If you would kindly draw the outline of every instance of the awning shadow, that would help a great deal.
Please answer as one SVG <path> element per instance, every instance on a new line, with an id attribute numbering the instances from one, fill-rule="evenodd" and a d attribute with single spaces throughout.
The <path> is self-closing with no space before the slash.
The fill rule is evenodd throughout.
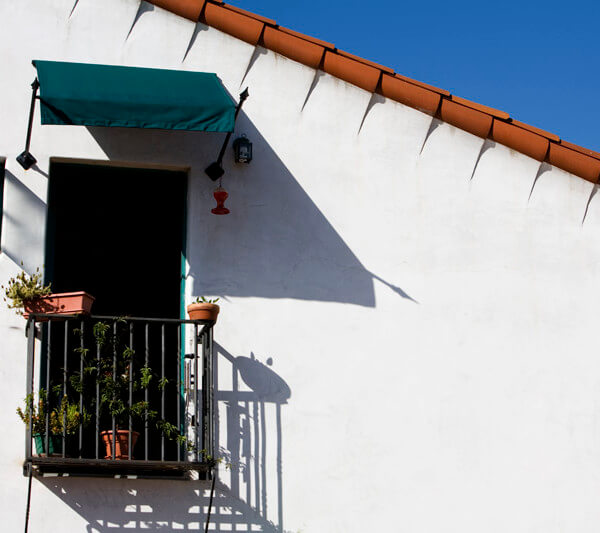
<path id="1" fill-rule="evenodd" d="M 225 216 L 212 215 L 210 211 L 215 205 L 212 195 L 215 185 L 204 173 L 204 169 L 215 160 L 224 138 L 222 134 L 93 127 L 87 128 L 110 160 L 189 166 L 193 182 L 188 200 L 189 216 L 188 227 L 193 227 L 194 234 L 188 237 L 187 259 L 190 266 L 189 274 L 193 279 L 193 294 L 241 297 L 285 298 L 346 303 L 375 307 L 374 279 L 380 280 L 402 297 L 415 301 L 403 288 L 394 286 L 367 270 L 247 116 L 242 112 L 238 118 L 235 135 L 245 133 L 254 145 L 254 160 L 248 165 L 234 163 L 230 146 L 225 154 L 223 185 L 231 195 L 226 204 L 232 213 Z"/>

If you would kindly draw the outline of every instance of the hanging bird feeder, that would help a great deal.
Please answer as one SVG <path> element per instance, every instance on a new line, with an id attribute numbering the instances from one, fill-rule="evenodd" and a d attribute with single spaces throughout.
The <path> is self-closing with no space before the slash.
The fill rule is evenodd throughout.
<path id="1" fill-rule="evenodd" d="M 223 205 L 228 197 L 228 193 L 225 189 L 219 186 L 214 190 L 213 195 L 217 203 L 217 206 L 211 210 L 211 213 L 218 215 L 225 215 L 230 213 L 230 210 Z"/>

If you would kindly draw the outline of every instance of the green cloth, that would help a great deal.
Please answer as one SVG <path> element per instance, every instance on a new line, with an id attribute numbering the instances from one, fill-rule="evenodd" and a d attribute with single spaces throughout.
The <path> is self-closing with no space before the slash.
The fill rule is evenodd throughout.
<path id="1" fill-rule="evenodd" d="M 184 71 L 61 62 L 34 60 L 40 86 L 41 118 L 43 124 L 102 126 L 167 129 L 214 132 L 229 132 L 234 130 L 235 104 L 226 91 L 216 74 Z"/>

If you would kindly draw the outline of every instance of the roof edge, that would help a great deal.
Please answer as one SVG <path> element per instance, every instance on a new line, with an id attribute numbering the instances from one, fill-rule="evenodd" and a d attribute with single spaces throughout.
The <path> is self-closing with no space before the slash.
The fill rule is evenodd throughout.
<path id="1" fill-rule="evenodd" d="M 338 49 L 332 44 L 280 26 L 273 20 L 225 3 L 219 0 L 146 0 L 150 3 L 195 22 L 199 21 L 231 35 L 252 45 L 259 45 L 315 69 L 319 69 L 370 92 L 377 92 L 385 97 L 432 115 L 447 123 L 483 138 L 489 138 L 539 161 L 548 163 L 593 183 L 600 181 L 600 153 L 565 141 L 556 135 L 518 121 L 505 112 L 451 94 L 447 91 L 396 73 L 392 69 Z"/>

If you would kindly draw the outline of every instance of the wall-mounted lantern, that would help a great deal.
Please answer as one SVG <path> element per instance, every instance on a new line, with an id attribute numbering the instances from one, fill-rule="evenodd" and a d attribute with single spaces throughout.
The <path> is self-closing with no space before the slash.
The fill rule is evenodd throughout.
<path id="1" fill-rule="evenodd" d="M 242 135 L 233 141 L 233 147 L 235 155 L 235 163 L 249 163 L 252 159 L 252 143 L 247 139 L 246 135 Z"/>

